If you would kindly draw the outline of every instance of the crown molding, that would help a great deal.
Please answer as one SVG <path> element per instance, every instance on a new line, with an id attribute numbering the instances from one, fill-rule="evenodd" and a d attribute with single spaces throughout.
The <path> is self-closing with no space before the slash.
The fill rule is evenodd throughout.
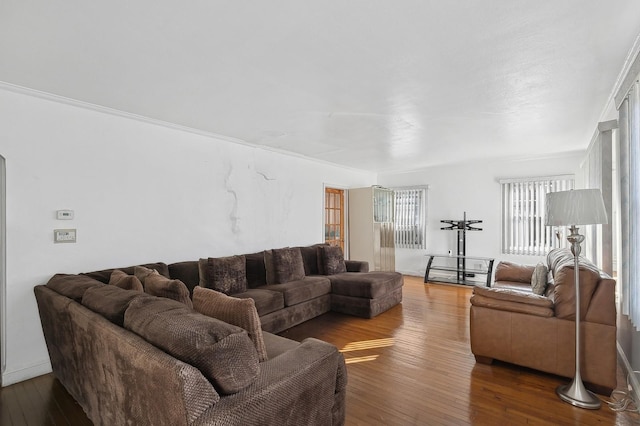
<path id="1" fill-rule="evenodd" d="M 330 166 L 345 170 L 362 173 L 378 174 L 378 172 L 338 164 L 289 151 L 262 145 L 252 143 L 236 138 L 174 123 L 165 121 L 96 104 L 62 96 L 2 81 L 0 81 L 0 90 L 12 92 L 84 109 L 119 117 L 157 126 L 165 127 L 170 129 L 202 136 L 211 139 L 215 139 L 241 145 L 252 148 L 296 158 L 302 159 L 326 166 Z"/>

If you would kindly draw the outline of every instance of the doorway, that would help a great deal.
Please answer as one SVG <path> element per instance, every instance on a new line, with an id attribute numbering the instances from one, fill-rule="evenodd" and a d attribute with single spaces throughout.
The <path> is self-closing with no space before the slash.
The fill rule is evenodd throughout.
<path id="1" fill-rule="evenodd" d="M 325 218 L 325 243 L 333 246 L 337 246 L 341 247 L 344 253 L 345 247 L 345 190 L 341 189 L 325 187 L 325 210 L 324 214 Z"/>

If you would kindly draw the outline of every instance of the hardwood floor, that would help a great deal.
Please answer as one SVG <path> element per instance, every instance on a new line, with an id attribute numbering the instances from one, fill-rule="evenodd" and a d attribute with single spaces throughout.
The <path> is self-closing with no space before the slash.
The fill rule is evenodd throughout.
<path id="1" fill-rule="evenodd" d="M 518 425 L 639 425 L 640 417 L 637 413 L 614 413 L 604 404 L 600 410 L 583 410 L 560 401 L 555 394 L 555 387 L 569 380 L 502 363 L 496 363 L 491 366 L 476 364 L 469 347 L 469 306 L 470 288 L 449 285 L 431 284 L 424 285 L 421 278 L 405 276 L 404 299 L 402 304 L 371 320 L 333 313 L 329 313 L 286 331 L 282 335 L 297 340 L 314 337 L 333 343 L 343 352 L 348 367 L 347 412 L 347 425 Z M 91 424 L 78 406 L 54 377 L 50 374 L 4 388 L 0 392 L 0 425 L 82 425 Z M 623 390 L 626 380 L 619 372 L 619 388 Z"/>

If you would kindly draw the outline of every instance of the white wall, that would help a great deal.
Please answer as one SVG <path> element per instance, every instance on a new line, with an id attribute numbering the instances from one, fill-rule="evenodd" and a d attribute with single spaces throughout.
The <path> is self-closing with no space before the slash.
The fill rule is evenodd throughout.
<path id="1" fill-rule="evenodd" d="M 4 386 L 50 371 L 33 291 L 35 285 L 45 283 L 55 272 L 74 273 L 155 261 L 170 262 L 253 252 L 267 248 L 315 243 L 323 240 L 323 183 L 343 187 L 357 187 L 375 184 L 376 175 L 346 169 L 254 148 L 163 126 L 12 91 L 0 89 L 0 154 L 6 158 L 7 186 L 7 256 L 6 369 L 1 377 Z M 54 228 L 76 228 L 78 242 L 74 244 L 53 244 Z M 57 221 L 54 212 L 59 209 L 75 210 L 75 220 Z"/>
<path id="2" fill-rule="evenodd" d="M 577 174 L 584 152 L 580 152 L 560 157 L 529 160 L 503 160 L 481 161 L 465 164 L 450 165 L 403 173 L 388 173 L 377 176 L 379 184 L 386 187 L 396 187 L 416 185 L 429 185 L 427 215 L 427 250 L 396 249 L 396 269 L 403 273 L 420 276 L 424 276 L 427 260 L 425 254 L 447 254 L 449 249 L 456 254 L 457 246 L 457 231 L 446 231 L 439 228 L 446 226 L 440 220 L 462 220 L 465 211 L 469 220 L 482 220 L 483 223 L 475 225 L 483 230 L 466 232 L 466 252 L 468 256 L 488 257 L 496 259 L 495 265 L 500 260 L 504 260 L 527 264 L 535 264 L 543 259 L 542 257 L 505 255 L 501 255 L 501 189 L 497 179 L 516 177 L 536 177 L 540 176 L 576 173 L 577 186 L 580 178 Z"/>

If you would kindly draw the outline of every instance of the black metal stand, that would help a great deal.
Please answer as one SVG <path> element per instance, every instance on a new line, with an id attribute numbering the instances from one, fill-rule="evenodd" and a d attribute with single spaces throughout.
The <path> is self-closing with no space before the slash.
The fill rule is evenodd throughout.
<path id="1" fill-rule="evenodd" d="M 441 228 L 441 230 L 458 230 L 457 249 L 457 273 L 459 281 L 464 281 L 467 276 L 471 277 L 475 274 L 466 274 L 466 231 L 481 231 L 482 228 L 473 227 L 472 224 L 482 223 L 482 220 L 466 220 L 466 212 L 464 212 L 463 220 L 441 220 L 441 223 L 446 223 L 451 226 Z"/>

